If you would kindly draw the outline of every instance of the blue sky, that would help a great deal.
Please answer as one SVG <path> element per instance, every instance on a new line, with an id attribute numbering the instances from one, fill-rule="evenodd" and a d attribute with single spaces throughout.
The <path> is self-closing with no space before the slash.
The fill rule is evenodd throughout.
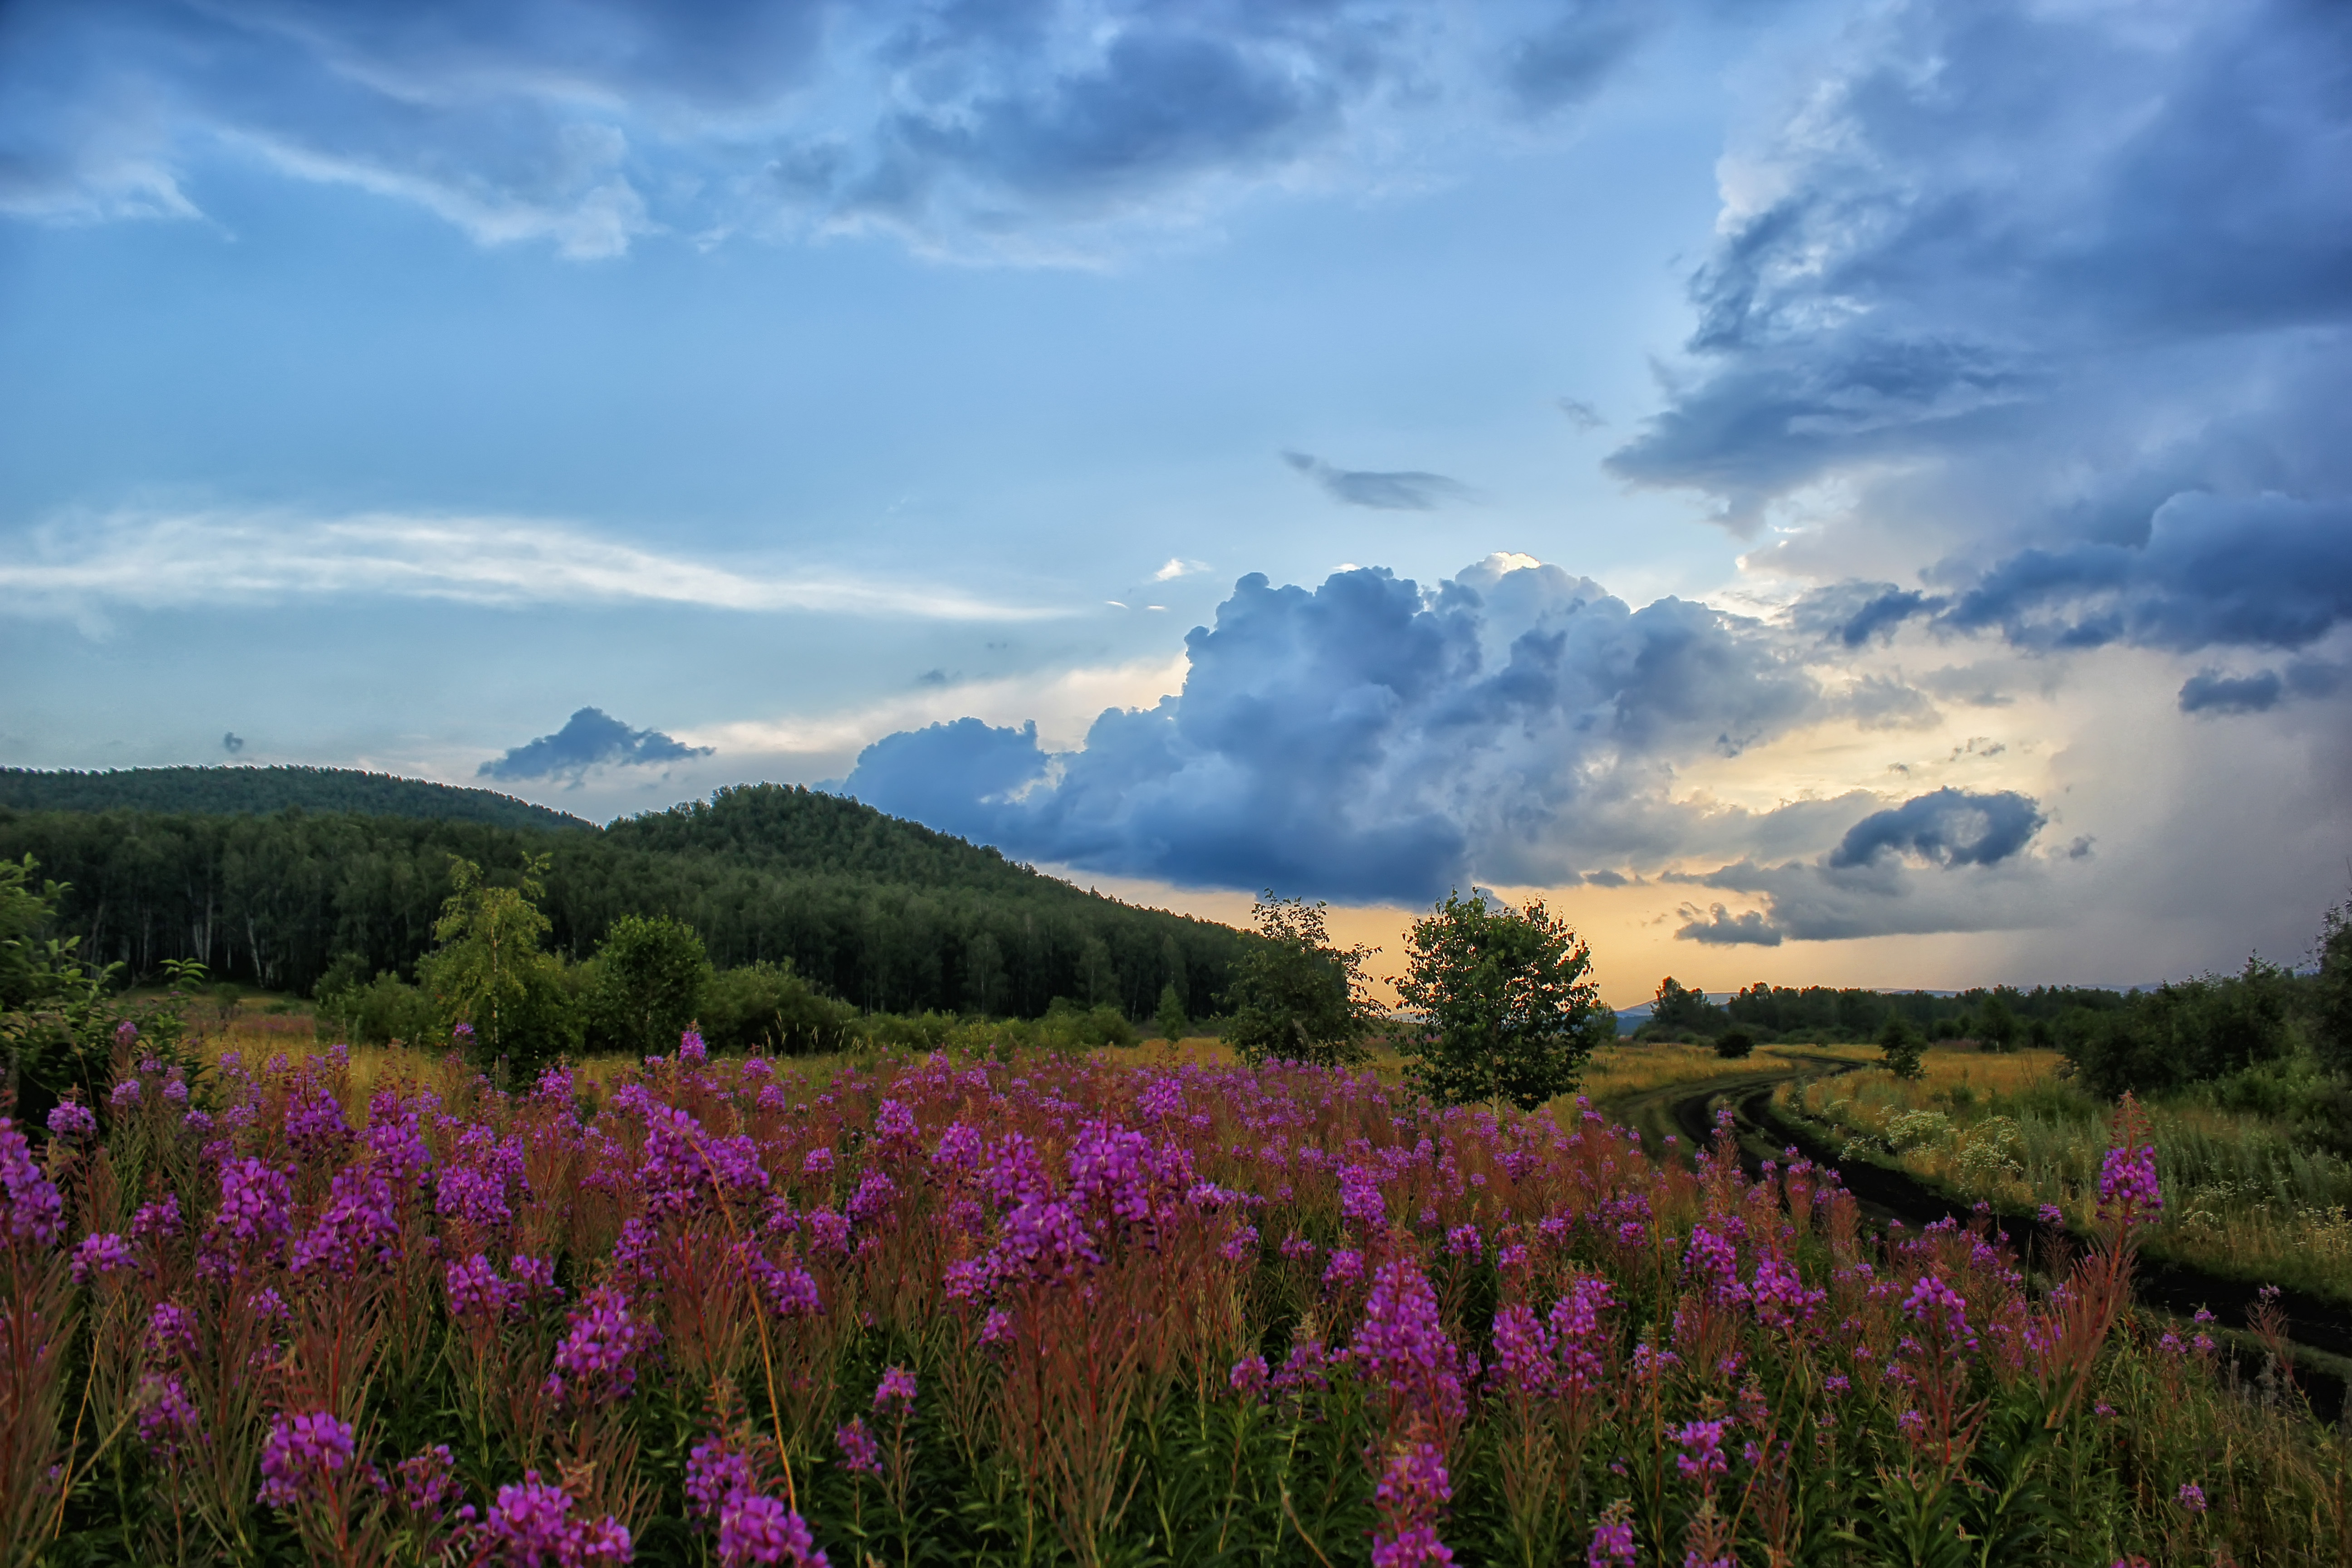
<path id="1" fill-rule="evenodd" d="M 594 816 L 656 807 L 747 778 L 823 782 L 1141 899 L 1233 915 L 1260 886 L 1333 899 L 1370 941 L 1457 882 L 1546 894 L 1591 930 L 1612 992 L 1640 995 L 1667 969 L 1698 983 L 2133 980 L 2300 952 L 2352 875 L 2352 462 L 2346 323 L 2352 302 L 2352 26 L 2336 7 L 2288 4 L 1086 5 L 30 3 L 0 15 L 0 762 L 79 767 L 232 760 L 351 763 L 505 788 Z"/>

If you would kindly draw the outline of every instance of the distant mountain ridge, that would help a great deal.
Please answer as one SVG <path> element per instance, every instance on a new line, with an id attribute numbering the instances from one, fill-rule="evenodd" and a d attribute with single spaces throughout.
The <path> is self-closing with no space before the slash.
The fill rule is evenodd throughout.
<path id="1" fill-rule="evenodd" d="M 502 794 L 354 769 L 294 765 L 187 765 L 97 771 L 0 768 L 0 805 L 27 811 L 135 811 L 202 816 L 269 815 L 295 806 L 304 810 L 541 829 L 594 827 L 590 821 Z"/>

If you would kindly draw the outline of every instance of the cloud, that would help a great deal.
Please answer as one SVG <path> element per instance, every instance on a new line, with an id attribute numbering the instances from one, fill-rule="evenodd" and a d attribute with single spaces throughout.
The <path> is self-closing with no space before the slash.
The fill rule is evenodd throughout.
<path id="1" fill-rule="evenodd" d="M 2182 0 L 2155 16 L 2131 6 L 2049 6 L 2011 0 L 1917 0 L 1873 11 L 1846 30 L 1778 119 L 1736 136 L 1721 163 L 1718 237 L 1690 284 L 1699 324 L 1665 377 L 1665 406 L 1608 459 L 1621 478 L 1711 496 L 1717 521 L 1746 538 L 1776 530 L 1750 563 L 1828 584 L 1866 571 L 1877 592 L 1852 596 L 1835 634 L 1855 648 L 1915 621 L 2053 652 L 2116 641 L 2166 649 L 2306 647 L 2352 617 L 2352 187 L 2341 173 L 2352 121 L 2341 64 L 2352 52 L 2352 10 L 2291 0 Z"/>
<path id="2" fill-rule="evenodd" d="M 1556 405 L 1565 415 L 1580 434 L 1588 433 L 1609 423 L 1590 403 L 1563 395 L 1555 400 Z"/>
<path id="3" fill-rule="evenodd" d="M 509 782 L 567 779 L 578 783 L 593 766 L 646 766 L 711 754 L 712 747 L 692 747 L 654 730 L 634 730 L 593 707 L 577 710 L 559 732 L 537 738 L 480 765 L 477 776 Z"/>
<path id="4" fill-rule="evenodd" d="M 1706 918 L 1699 918 L 1696 910 L 1685 905 L 1685 911 L 1691 918 L 1674 933 L 1676 938 L 1717 946 L 1744 945 L 1780 946 L 1784 934 L 1768 921 L 1761 911 L 1750 910 L 1733 917 L 1723 903 L 1715 903 Z"/>
<path id="5" fill-rule="evenodd" d="M 1849 830 L 1826 862 L 1832 868 L 1867 865 L 1886 855 L 1908 855 L 1942 867 L 1995 864 L 2021 850 L 2046 820 L 2035 801 L 2015 792 L 1981 795 L 1948 786 L 1865 818 Z"/>
<path id="6" fill-rule="evenodd" d="M 2347 672 L 2344 667 L 2326 661 L 2306 659 L 2291 662 L 2282 672 L 2265 668 L 2249 676 L 2232 677 L 2210 667 L 2201 669 L 2183 684 L 2179 694 L 2179 707 L 2183 713 L 2236 714 L 2268 711 L 2288 697 L 2317 699 L 2335 695 L 2345 684 Z"/>
<path id="7" fill-rule="evenodd" d="M 1077 749 L 1050 750 L 1019 727 L 958 721 L 893 735 L 863 752 L 845 787 L 866 801 L 1031 858 L 1202 887 L 1281 888 L 1345 900 L 1424 900 L 1477 879 L 1508 886 L 1568 880 L 1580 866 L 1649 863 L 1697 847 L 1820 846 L 1859 816 L 1856 801 L 1810 802 L 1763 814 L 1675 799 L 1675 764 L 1729 756 L 1822 714 L 1821 690 L 1771 628 L 1675 598 L 1635 610 L 1559 568 L 1498 554 L 1428 590 L 1375 567 L 1337 573 L 1313 591 L 1244 576 L 1209 626 L 1190 633 L 1182 690 L 1153 705 L 1102 710 Z"/>
<path id="8" fill-rule="evenodd" d="M 245 748 L 247 741 L 231 731 L 224 733 L 222 743 L 224 751 L 230 755 L 240 753 Z"/>
<path id="9" fill-rule="evenodd" d="M 1258 187 L 1335 183 L 1377 188 L 1420 146 L 1467 132 L 1525 138 L 1528 116 L 1591 99 L 1643 42 L 1651 10 L 1613 0 L 1568 9 L 1523 3 L 1473 15 L 1387 0 L 1170 6 L 1129 0 L 1024 0 L 1012 4 L 820 0 L 681 7 L 638 0 L 499 6 L 448 0 L 310 5 L 298 0 L 26 0 L 0 11 L 0 210 L 49 222 L 193 217 L 208 174 L 233 163 L 416 205 L 488 245 L 540 243 L 577 260 L 613 258 L 648 234 L 896 232 L 919 249 L 1020 260 L 1087 259 L 1113 230 L 1191 224 Z"/>
<path id="10" fill-rule="evenodd" d="M 1167 582 L 1210 570 L 1206 563 L 1171 557 L 1167 563 L 1153 573 L 1150 580 L 1154 582 Z"/>
<path id="11" fill-rule="evenodd" d="M 278 601 L 323 595 L 371 595 L 504 605 L 546 603 L 663 603 L 748 612 L 800 611 L 952 620 L 1024 620 L 1054 616 L 1065 611 L 986 601 L 957 590 L 821 572 L 779 573 L 738 569 L 644 550 L 561 523 L 509 518 L 369 514 L 332 519 L 216 511 L 163 515 L 128 514 L 49 524 L 0 562 L 0 601 L 18 614 L 79 614 L 114 605 L 152 607 Z"/>
<path id="12" fill-rule="evenodd" d="M 1315 480 L 1333 500 L 1348 504 L 1381 510 L 1433 510 L 1444 504 L 1474 499 L 1474 492 L 1458 481 L 1443 475 L 1416 471 L 1367 471 L 1340 469 L 1308 454 L 1287 450 L 1282 456 L 1286 464 Z"/>

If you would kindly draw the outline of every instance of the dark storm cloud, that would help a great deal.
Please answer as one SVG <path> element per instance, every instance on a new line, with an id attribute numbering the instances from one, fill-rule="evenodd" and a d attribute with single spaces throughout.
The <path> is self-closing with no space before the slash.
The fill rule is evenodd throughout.
<path id="1" fill-rule="evenodd" d="M 1827 866 L 1836 868 L 1867 865 L 1888 854 L 1914 856 L 1938 866 L 1993 865 L 2021 851 L 2046 820 L 2033 799 L 2013 792 L 1978 794 L 1948 787 L 1869 816 L 1853 827 L 1828 858 Z"/>
<path id="2" fill-rule="evenodd" d="M 655 730 L 634 730 L 593 707 L 576 710 L 560 731 L 535 739 L 480 765 L 477 775 L 509 782 L 582 777 L 591 767 L 646 765 L 711 754 L 710 747 L 689 747 Z"/>
<path id="3" fill-rule="evenodd" d="M 1843 58 L 1772 136 L 1731 149 L 1722 237 L 1691 284 L 1699 321 L 1662 412 L 1609 460 L 1624 479 L 1711 493 L 1727 527 L 1754 533 L 1769 504 L 1823 480 L 1852 488 L 1845 516 L 1780 556 L 1822 578 L 1866 537 L 1876 559 L 1907 554 L 1936 593 L 1853 584 L 1832 635 L 1856 647 L 1915 618 L 2052 650 L 2122 642 L 2168 649 L 2307 646 L 2352 618 L 2352 8 L 2293 1 L 2195 0 L 2166 9 L 2162 26 L 2131 7 L 2049 7 L 2009 0 L 1927 0 L 1882 12 L 1852 33 Z"/>
<path id="4" fill-rule="evenodd" d="M 1445 475 L 1419 471 L 1371 471 L 1341 469 L 1309 454 L 1291 451 L 1283 453 L 1284 462 L 1314 480 L 1330 498 L 1342 503 L 1379 510 L 1433 510 L 1446 503 L 1474 499 L 1469 488 Z"/>
<path id="5" fill-rule="evenodd" d="M 1733 916 L 1723 903 L 1716 903 L 1703 918 L 1685 908 L 1694 917 L 1674 932 L 1677 939 L 1694 941 L 1703 944 L 1722 946 L 1743 945 L 1777 946 L 1783 942 L 1783 933 L 1759 911 L 1750 910 Z"/>
<path id="6" fill-rule="evenodd" d="M 1427 899 L 1476 877 L 1495 882 L 1572 881 L 1580 866 L 1655 859 L 1696 843 L 1769 848 L 1825 842 L 1857 815 L 1853 801 L 1803 803 L 1782 813 L 1709 812 L 1674 802 L 1670 786 L 1676 761 L 1733 753 L 1820 713 L 1819 689 L 1769 628 L 1674 598 L 1635 610 L 1560 569 L 1499 556 L 1428 591 L 1376 568 L 1338 573 L 1314 591 L 1243 577 L 1210 626 L 1191 632 L 1186 688 L 1150 710 L 1107 710 L 1076 752 L 1046 753 L 1030 730 L 993 729 L 971 719 L 890 737 L 863 753 L 845 788 L 869 803 L 1036 859 L 1199 885 L 1293 889 L 1346 900 Z"/>
<path id="7" fill-rule="evenodd" d="M 68 221 L 196 215 L 205 164 L 224 158 L 419 203 L 488 243 L 541 240 L 583 259 L 619 254 L 644 234 L 881 223 L 927 246 L 990 243 L 1191 201 L 1213 180 L 1253 181 L 1307 164 L 1341 169 L 1370 157 L 1383 119 L 1488 122 L 1591 98 L 1640 42 L 1653 11 L 1617 0 L 1508 6 L 1473 17 L 1390 0 L 1158 5 L 1139 0 L 721 0 L 685 6 L 644 0 L 417 0 L 405 4 L 304 0 L 27 0 L 0 10 L 0 210 Z"/>

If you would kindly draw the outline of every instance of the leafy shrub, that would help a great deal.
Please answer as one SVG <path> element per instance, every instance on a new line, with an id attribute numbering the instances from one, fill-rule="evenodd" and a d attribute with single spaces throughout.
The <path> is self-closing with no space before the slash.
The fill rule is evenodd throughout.
<path id="1" fill-rule="evenodd" d="M 355 1043 L 379 1045 L 399 1042 L 421 1047 L 440 1038 L 443 1031 L 433 1001 L 420 987 L 402 982 L 394 973 L 381 973 L 362 984 L 345 979 L 338 964 L 321 981 L 318 1001 L 319 1018 L 339 1037 Z"/>
<path id="2" fill-rule="evenodd" d="M 786 963 L 761 963 L 717 972 L 704 988 L 699 1026 L 709 1047 L 718 1050 L 799 1055 L 842 1050 L 857 1037 L 861 1021 L 856 1007 L 822 994 Z"/>
<path id="3" fill-rule="evenodd" d="M 1747 1030 L 1736 1027 L 1726 1031 L 1714 1040 L 1714 1048 L 1717 1056 L 1728 1059 L 1742 1059 L 1752 1054 L 1756 1045 L 1755 1037 Z"/>
<path id="4" fill-rule="evenodd" d="M 2286 1056 L 2290 1048 L 2285 974 L 2276 967 L 2252 958 L 2240 976 L 2209 976 L 2165 984 L 2137 997 L 2126 1009 L 2085 1018 L 2065 1046 L 2067 1056 L 2094 1091 L 2110 1100 L 2127 1091 L 2145 1095 L 2214 1079 Z"/>
<path id="5" fill-rule="evenodd" d="M 614 921 L 589 967 L 592 976 L 586 987 L 587 1029 L 591 1040 L 601 1046 L 642 1056 L 675 1049 L 682 1032 L 697 1019 L 712 972 L 701 940 L 689 925 L 667 916 L 625 915 Z"/>

